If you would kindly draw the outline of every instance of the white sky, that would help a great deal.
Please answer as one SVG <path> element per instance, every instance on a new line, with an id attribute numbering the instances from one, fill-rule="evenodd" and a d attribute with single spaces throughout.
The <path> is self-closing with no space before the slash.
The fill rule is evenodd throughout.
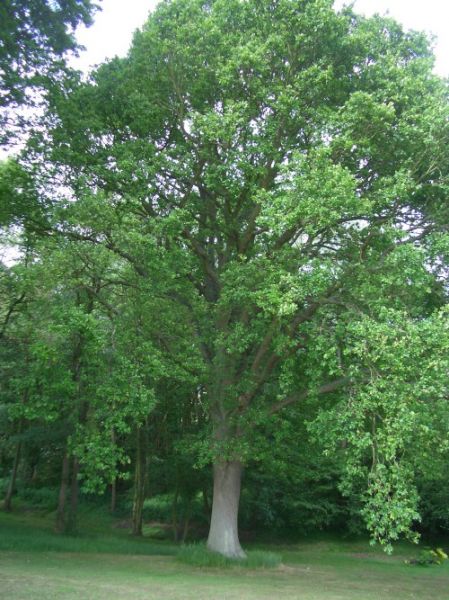
<path id="1" fill-rule="evenodd" d="M 78 36 L 78 41 L 88 49 L 77 59 L 73 63 L 77 68 L 87 71 L 90 67 L 116 55 L 124 56 L 130 46 L 133 32 L 144 23 L 149 13 L 157 5 L 157 0 L 101 0 L 102 11 L 97 13 L 94 25 L 87 29 L 80 29 Z M 389 14 L 409 29 L 423 30 L 437 36 L 435 51 L 437 57 L 436 70 L 441 76 L 449 76 L 449 0 L 355 0 L 354 4 L 357 12 L 369 15 L 377 12 L 381 14 Z M 344 4 L 348 4 L 350 0 L 335 0 L 336 7 L 340 7 Z"/>

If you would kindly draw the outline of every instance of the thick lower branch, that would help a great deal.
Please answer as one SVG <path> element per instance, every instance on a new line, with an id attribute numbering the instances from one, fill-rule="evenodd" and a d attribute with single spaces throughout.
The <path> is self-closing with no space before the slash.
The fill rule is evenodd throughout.
<path id="1" fill-rule="evenodd" d="M 286 407 L 301 401 L 305 399 L 313 392 L 319 395 L 331 393 L 348 386 L 352 380 L 348 377 L 344 377 L 325 383 L 315 390 L 305 390 L 296 394 L 293 394 L 272 406 L 270 410 L 270 414 L 276 413 Z"/>

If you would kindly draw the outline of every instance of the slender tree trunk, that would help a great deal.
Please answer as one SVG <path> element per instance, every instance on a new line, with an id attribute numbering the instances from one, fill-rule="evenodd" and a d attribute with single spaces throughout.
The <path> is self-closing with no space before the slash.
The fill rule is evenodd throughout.
<path id="1" fill-rule="evenodd" d="M 204 486 L 202 492 L 203 503 L 203 507 L 204 515 L 210 525 L 211 506 L 210 505 L 208 494 L 206 487 L 207 486 Z"/>
<path id="2" fill-rule="evenodd" d="M 186 540 L 189 532 L 190 527 L 191 515 L 191 509 L 192 505 L 191 498 L 188 498 L 184 518 L 184 524 L 182 538 L 182 543 L 185 543 Z"/>
<path id="3" fill-rule="evenodd" d="M 72 465 L 71 481 L 70 492 L 70 512 L 67 524 L 66 530 L 70 532 L 76 532 L 77 528 L 77 519 L 79 496 L 79 484 L 78 480 L 79 466 L 79 462 L 77 458 L 73 456 Z"/>
<path id="4" fill-rule="evenodd" d="M 132 534 L 135 536 L 142 536 L 143 514 L 143 508 L 145 497 L 146 481 L 147 459 L 147 445 L 146 441 L 147 433 L 147 426 L 141 426 L 137 431 L 136 461 L 135 466 L 134 491 L 132 525 Z"/>
<path id="5" fill-rule="evenodd" d="M 115 513 L 116 509 L 117 493 L 117 477 L 114 476 L 111 482 L 111 498 L 110 511 L 111 513 Z M 116 437 L 114 429 L 112 429 L 111 434 L 111 440 L 113 445 L 115 446 L 116 442 Z"/>
<path id="6" fill-rule="evenodd" d="M 22 447 L 22 443 L 20 440 L 17 444 L 16 449 L 11 477 L 8 486 L 3 506 L 4 510 L 10 512 L 12 509 L 12 497 L 14 492 L 17 475 Z"/>
<path id="7" fill-rule="evenodd" d="M 19 467 L 23 444 L 21 440 L 19 440 L 16 446 L 16 450 L 14 458 L 13 467 L 10 480 L 7 489 L 3 506 L 3 509 L 9 513 L 12 509 L 12 498 L 14 493 L 17 476 Z M 19 422 L 17 432 L 19 435 L 22 434 L 24 426 L 24 418 L 21 418 Z M 28 390 L 26 389 L 23 394 L 21 403 L 24 405 L 26 404 L 28 397 Z"/>
<path id="8" fill-rule="evenodd" d="M 116 478 L 114 478 L 111 483 L 111 496 L 110 511 L 111 513 L 115 513 L 117 504 L 117 482 Z"/>
<path id="9" fill-rule="evenodd" d="M 70 463 L 67 451 L 65 451 L 62 464 L 61 481 L 58 503 L 55 528 L 58 533 L 62 533 L 65 532 L 66 526 L 66 506 L 69 478 Z"/>
<path id="10" fill-rule="evenodd" d="M 173 500 L 172 507 L 172 522 L 173 536 L 174 542 L 178 542 L 179 537 L 178 520 L 178 502 L 179 490 L 177 482 Z"/>
<path id="11" fill-rule="evenodd" d="M 238 534 L 238 511 L 240 495 L 242 468 L 241 462 L 236 461 L 220 462 L 214 465 L 214 484 L 211 522 L 207 545 L 209 549 L 231 558 L 244 558 L 246 555 L 240 544 Z"/>

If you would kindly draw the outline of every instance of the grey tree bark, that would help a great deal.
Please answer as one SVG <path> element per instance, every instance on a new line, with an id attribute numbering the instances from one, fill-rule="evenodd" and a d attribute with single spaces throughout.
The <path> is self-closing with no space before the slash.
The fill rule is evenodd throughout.
<path id="1" fill-rule="evenodd" d="M 214 465 L 214 484 L 211 523 L 207 545 L 209 549 L 230 558 L 245 558 L 246 555 L 240 544 L 238 534 L 238 514 L 242 469 L 242 464 L 236 461 L 218 463 Z"/>

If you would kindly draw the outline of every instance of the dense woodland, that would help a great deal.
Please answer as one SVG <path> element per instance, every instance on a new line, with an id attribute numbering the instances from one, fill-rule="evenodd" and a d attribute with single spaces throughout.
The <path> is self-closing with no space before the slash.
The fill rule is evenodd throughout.
<path id="1" fill-rule="evenodd" d="M 335 12 L 331 0 L 164 0 L 135 35 L 127 57 L 102 64 L 86 78 L 66 65 L 67 53 L 75 49 L 74 28 L 93 19 L 94 9 L 87 0 L 61 2 L 6 0 L 0 8 L 1 123 L 3 148 L 16 151 L 0 164 L 0 221 L 5 258 L 0 265 L 0 481 L 5 511 L 23 503 L 55 511 L 55 527 L 60 533 L 76 531 L 79 506 L 102 506 L 129 524 L 134 535 L 142 535 L 144 522 L 163 522 L 176 541 L 208 537 L 208 547 L 229 557 L 242 557 L 237 520 L 244 540 L 259 535 L 293 536 L 322 529 L 365 532 L 388 549 L 400 537 L 447 533 L 449 526 L 449 321 L 447 280 L 449 253 L 449 112 L 447 83 L 432 73 L 433 55 L 424 33 L 406 32 L 390 18 L 357 16 L 350 8 Z"/>

